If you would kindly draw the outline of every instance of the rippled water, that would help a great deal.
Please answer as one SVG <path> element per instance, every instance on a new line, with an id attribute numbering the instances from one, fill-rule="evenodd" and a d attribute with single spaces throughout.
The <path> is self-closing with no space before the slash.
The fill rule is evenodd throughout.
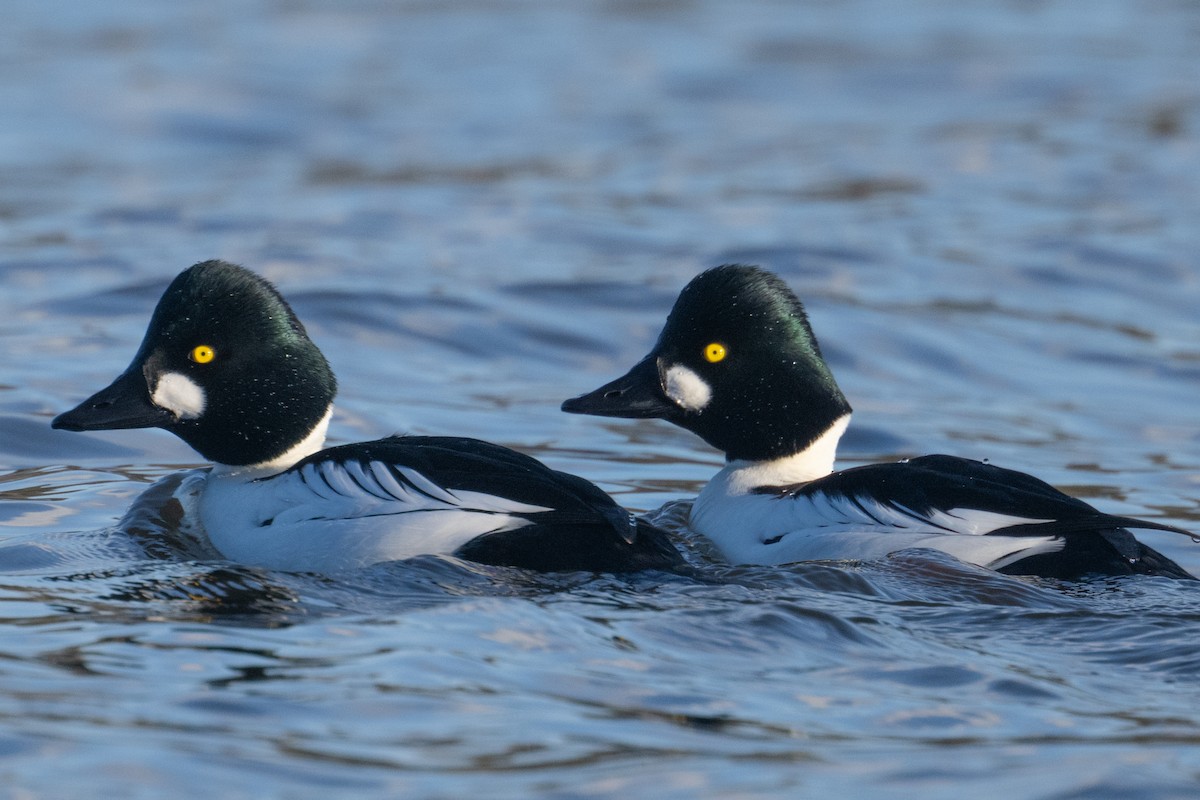
<path id="1" fill-rule="evenodd" d="M 720 462 L 697 438 L 661 423 L 567 417 L 558 402 L 616 375 L 648 349 L 678 289 L 702 267 L 741 259 L 779 270 L 808 303 L 818 335 L 856 412 L 842 464 L 943 451 L 1028 470 L 1109 510 L 1199 528 L 1200 301 L 1200 6 L 1182 0 L 972 3 L 642 1 L 457 3 L 255 2 L 76 4 L 69 13 L 22 0 L 8 4 L 0 50 L 0 466 L 0 796 L 99 796 L 724 797 L 1194 797 L 1200 773 L 1200 588 L 1160 578 L 1062 584 L 997 576 L 934 554 L 910 551 L 879 562 L 740 569 L 721 566 L 683 525 L 687 503 Z M 594 480 L 678 533 L 697 575 L 540 576 L 429 557 L 332 579 L 223 564 L 182 534 L 160 497 L 198 458 L 163 432 L 57 433 L 47 423 L 126 366 L 161 289 L 184 266 L 213 256 L 241 262 L 277 281 L 336 368 L 342 387 L 331 442 L 402 432 L 473 435 L 511 445 Z M 1148 532 L 1144 540 L 1199 573 L 1200 544 Z"/>

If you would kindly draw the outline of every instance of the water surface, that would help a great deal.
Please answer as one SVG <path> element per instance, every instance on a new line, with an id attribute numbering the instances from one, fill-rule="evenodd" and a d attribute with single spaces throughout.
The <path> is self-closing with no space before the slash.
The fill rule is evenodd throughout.
<path id="1" fill-rule="evenodd" d="M 219 1 L 191 9 L 140 1 L 59 11 L 29 1 L 11 4 L 0 39 L 0 338 L 0 792 L 14 797 L 115 796 L 710 797 L 1191 797 L 1200 778 L 1200 589 L 1162 578 L 1061 583 L 1001 577 L 928 552 L 901 553 L 880 562 L 724 567 L 683 525 L 687 504 L 721 461 L 694 436 L 661 423 L 563 416 L 557 404 L 618 374 L 648 350 L 677 291 L 702 267 L 742 260 L 777 269 L 807 302 L 825 353 L 856 411 L 842 465 L 942 451 L 1025 469 L 1108 510 L 1200 529 L 1196 395 L 1200 379 L 1200 194 L 1200 7 L 1184 2 L 907 2 L 632 2 L 449 4 Z M 51 432 L 48 420 L 111 380 L 130 360 L 158 294 L 181 268 L 212 256 L 240 262 L 276 280 L 334 366 L 343 387 L 330 433 L 335 443 L 401 432 L 477 436 L 515 447 L 591 479 L 676 532 L 698 575 L 542 576 L 429 557 L 334 578 L 269 572 L 218 561 L 152 501 L 199 459 L 163 432 Z M 1150 532 L 1145 541 L 1200 573 L 1200 544 Z"/>

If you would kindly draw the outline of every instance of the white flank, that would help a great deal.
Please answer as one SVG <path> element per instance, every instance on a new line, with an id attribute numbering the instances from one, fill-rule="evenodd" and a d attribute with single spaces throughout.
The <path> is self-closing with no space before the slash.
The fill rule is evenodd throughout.
<path id="1" fill-rule="evenodd" d="M 175 372 L 167 372 L 160 375 L 151 399 L 154 404 L 174 414 L 177 418 L 187 420 L 200 418 L 206 406 L 206 395 L 201 387 L 185 375 Z"/>
<path id="2" fill-rule="evenodd" d="M 318 461 L 298 470 L 254 481 L 251 473 L 213 470 L 200 500 L 200 514 L 210 541 L 225 557 L 243 563 L 284 570 L 330 572 L 426 554 L 450 554 L 479 535 L 519 528 L 530 523 L 518 514 L 542 512 L 549 509 L 479 492 L 446 490 L 412 468 L 397 467 L 405 481 L 398 480 L 386 463 Z"/>
<path id="3" fill-rule="evenodd" d="M 712 389 L 702 378 L 689 368 L 676 364 L 667 369 L 664 376 L 664 391 L 669 398 L 683 409 L 695 412 L 702 410 L 710 402 L 712 395 Z"/>
<path id="4" fill-rule="evenodd" d="M 792 497 L 750 493 L 757 486 L 782 486 L 822 477 L 832 467 L 832 449 L 818 462 L 816 444 L 799 455 L 774 462 L 755 464 L 730 464 L 709 482 L 692 506 L 689 525 L 712 541 L 728 561 L 737 564 L 776 564 L 825 559 L 875 559 L 908 548 L 932 548 L 984 567 L 998 569 L 1030 555 L 1060 551 L 1065 543 L 1059 536 L 985 536 L 1004 527 L 1050 522 L 1045 520 L 963 508 L 918 513 L 904 507 L 882 504 L 862 496 L 855 502 L 848 498 L 820 493 Z M 818 442 L 827 446 L 846 426 L 833 426 Z M 807 471 L 808 477 L 797 481 L 794 476 Z"/>

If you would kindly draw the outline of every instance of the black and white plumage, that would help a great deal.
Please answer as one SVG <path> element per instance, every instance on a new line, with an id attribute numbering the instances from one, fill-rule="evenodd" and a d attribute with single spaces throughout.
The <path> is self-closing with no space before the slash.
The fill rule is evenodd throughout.
<path id="1" fill-rule="evenodd" d="M 1152 529 L 1188 534 L 1177 527 L 1128 517 L 1105 514 L 1027 474 L 953 456 L 933 455 L 905 461 L 852 468 L 798 485 L 755 487 L 751 492 L 719 502 L 696 502 L 692 523 L 705 529 L 727 529 L 754 519 L 754 533 L 727 543 L 723 548 L 733 560 L 754 563 L 783 563 L 802 560 L 879 558 L 902 548 L 932 548 L 1001 572 L 1075 578 L 1091 574 L 1154 574 L 1180 578 L 1192 577 L 1172 561 L 1139 542 L 1127 529 Z"/>
<path id="2" fill-rule="evenodd" d="M 188 268 L 173 281 L 156 308 L 145 337 L 130 367 L 109 386 L 54 420 L 53 427 L 76 430 L 161 427 L 177 435 L 216 464 L 198 486 L 188 481 L 185 507 L 193 507 L 212 545 L 231 561 L 277 569 L 328 572 L 427 554 L 450 554 L 483 563 L 549 571 L 574 570 L 618 572 L 678 566 L 683 561 L 663 531 L 633 517 L 599 489 L 581 478 L 552 470 L 529 456 L 480 440 L 445 437 L 393 437 L 321 450 L 337 387 L 331 369 L 286 302 L 269 283 L 239 266 L 212 260 Z"/>
<path id="3" fill-rule="evenodd" d="M 1170 525 L 1105 514 L 1029 475 L 964 458 L 936 455 L 833 472 L 837 444 L 850 419 L 851 409 L 824 361 L 800 301 L 778 277 L 755 267 L 728 265 L 703 272 L 682 291 L 652 352 L 621 378 L 563 404 L 565 411 L 607 416 L 663 418 L 696 433 L 726 454 L 727 464 L 701 491 L 690 512 L 690 526 L 710 539 L 732 563 L 779 564 L 803 560 L 879 558 L 897 550 L 924 547 L 948 552 L 959 559 L 1007 573 L 1072 579 L 1092 574 L 1145 574 L 1192 578 L 1181 566 L 1135 539 L 1129 528 L 1188 532 Z"/>
<path id="4" fill-rule="evenodd" d="M 388 438 L 325 449 L 276 474 L 245 481 L 210 480 L 200 499 L 200 510 L 213 545 L 230 559 L 293 570 L 330 571 L 431 553 L 452 554 L 478 562 L 546 571 L 579 570 L 619 572 L 678 564 L 679 556 L 658 530 L 632 516 L 591 483 L 509 449 L 475 439 L 413 436 Z"/>

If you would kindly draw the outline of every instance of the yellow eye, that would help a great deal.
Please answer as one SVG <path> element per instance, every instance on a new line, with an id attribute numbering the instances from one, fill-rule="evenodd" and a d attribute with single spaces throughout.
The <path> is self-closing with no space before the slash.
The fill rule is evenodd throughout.
<path id="1" fill-rule="evenodd" d="M 201 364 L 206 364 L 212 361 L 215 357 L 215 351 L 211 346 L 205 345 L 199 345 L 191 350 L 189 357 L 193 362 Z"/>
<path id="2" fill-rule="evenodd" d="M 727 356 L 727 350 L 722 344 L 714 342 L 707 345 L 704 351 L 704 356 L 707 361 L 711 363 L 716 363 L 721 361 Z"/>

